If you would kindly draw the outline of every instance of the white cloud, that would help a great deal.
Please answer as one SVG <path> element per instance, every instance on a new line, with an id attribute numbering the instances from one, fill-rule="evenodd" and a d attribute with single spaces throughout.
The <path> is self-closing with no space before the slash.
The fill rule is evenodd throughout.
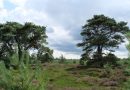
<path id="1" fill-rule="evenodd" d="M 26 9 L 22 7 L 16 7 L 16 8 L 10 11 L 6 12 L 6 15 L 2 15 L 5 17 L 1 17 L 6 21 L 16 21 L 22 23 L 26 22 L 24 21 L 29 22 L 33 22 L 37 24 L 51 26 L 52 29 L 53 27 L 54 32 L 50 33 L 48 33 L 49 41 L 50 39 L 49 43 L 58 43 L 63 44 L 63 40 L 65 42 L 72 42 L 73 40 L 72 36 L 68 33 L 70 32 L 64 29 L 64 28 L 59 25 L 49 17 L 48 17 L 46 13 L 42 12 L 40 12 L 30 9 Z M 66 53 L 66 52 L 55 50 L 54 52 L 54 56 L 57 57 L 58 55 L 58 58 L 61 54 L 61 53 L 67 58 L 79 58 L 79 55 L 71 54 Z"/>
<path id="2" fill-rule="evenodd" d="M 0 22 L 5 22 L 6 16 L 7 18 L 7 10 L 5 9 L 0 9 Z"/>
<path id="3" fill-rule="evenodd" d="M 71 53 L 63 52 L 64 51 L 55 50 L 53 55 L 54 55 L 55 58 L 59 58 L 62 54 L 65 58 L 72 59 L 80 59 L 80 55 L 75 54 Z"/>
<path id="4" fill-rule="evenodd" d="M 54 55 L 57 56 L 62 55 L 59 53 L 63 53 L 66 57 L 75 58 L 79 58 L 80 55 L 78 54 L 74 54 L 66 53 L 66 51 L 57 50 L 57 49 L 53 47 L 53 45 L 62 44 L 62 45 L 67 44 L 72 44 L 70 45 L 72 46 L 67 49 L 74 47 L 75 47 L 76 43 L 80 42 L 81 41 L 73 38 L 76 37 L 77 37 L 77 33 L 81 33 L 78 31 L 73 29 L 73 27 L 80 27 L 86 22 L 84 21 L 92 17 L 92 15 L 97 14 L 104 14 L 112 17 L 116 19 L 117 20 L 122 20 L 130 22 L 130 20 L 128 20 L 130 13 L 130 1 L 128 0 L 111 0 L 107 1 L 101 0 L 54 0 L 56 1 L 48 0 L 7 0 L 10 1 L 13 5 L 17 6 L 14 9 L 8 10 L 4 8 L 4 0 L 0 0 L 0 22 L 9 21 L 15 21 L 23 23 L 26 22 L 34 22 L 34 23 L 42 25 L 47 26 L 47 30 L 49 28 L 53 29 L 53 31 L 47 33 L 49 42 L 51 47 L 55 49 Z M 117 55 L 122 57 L 127 55 L 127 53 L 126 49 L 121 49 L 125 51 L 117 51 L 116 54 Z M 75 32 L 76 32 L 75 36 L 71 34 Z M 68 47 L 66 46 L 67 47 L 62 47 L 63 49 Z"/>
<path id="5" fill-rule="evenodd" d="M 46 26 L 49 22 L 49 18 L 47 17 L 46 13 L 42 12 L 40 12 L 30 9 L 28 9 L 20 7 L 16 7 L 16 8 L 10 11 L 6 11 L 8 10 L 4 9 L 5 10 L 5 14 L 3 13 L 4 14 L 3 17 L 1 15 L 0 17 L 4 19 L 4 21 L 14 21 L 22 23 L 27 22 L 34 22 L 35 24 L 44 25 Z"/>
<path id="6" fill-rule="evenodd" d="M 48 36 L 51 41 L 53 41 L 52 44 L 53 42 L 58 44 L 62 44 L 64 43 L 60 41 L 68 42 L 72 42 L 73 40 L 72 36 L 68 33 L 70 32 L 66 30 L 62 27 L 60 26 L 52 26 L 52 27 L 54 31 L 52 33 L 48 33 Z"/>
<path id="7" fill-rule="evenodd" d="M 3 4 L 4 0 L 0 0 L 0 9 L 4 8 L 3 7 Z"/>
<path id="8" fill-rule="evenodd" d="M 128 56 L 128 52 L 126 52 L 122 51 L 124 52 L 116 51 L 114 54 L 120 58 L 127 58 Z"/>
<path id="9" fill-rule="evenodd" d="M 9 0 L 10 2 L 17 6 L 24 7 L 22 6 L 26 6 L 25 5 L 28 0 Z"/>
<path id="10" fill-rule="evenodd" d="M 122 46 L 121 44 L 118 50 L 115 50 L 114 54 L 120 58 L 127 58 L 129 54 L 128 50 L 126 48 L 126 44 L 122 44 Z"/>

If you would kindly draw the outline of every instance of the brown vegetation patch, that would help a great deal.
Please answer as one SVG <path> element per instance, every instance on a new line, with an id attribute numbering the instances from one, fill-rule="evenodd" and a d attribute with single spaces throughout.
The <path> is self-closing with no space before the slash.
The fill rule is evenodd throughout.
<path id="1" fill-rule="evenodd" d="M 85 76 L 87 77 L 82 77 L 81 80 L 83 82 L 91 85 L 95 85 L 98 84 L 99 80 L 98 78 L 89 76 Z"/>
<path id="2" fill-rule="evenodd" d="M 119 83 L 116 81 L 111 80 L 108 78 L 102 78 L 100 81 L 100 86 L 117 86 Z"/>

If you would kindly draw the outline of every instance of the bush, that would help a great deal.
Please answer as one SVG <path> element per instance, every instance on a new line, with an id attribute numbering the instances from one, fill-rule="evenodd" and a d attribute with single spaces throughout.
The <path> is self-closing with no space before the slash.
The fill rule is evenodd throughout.
<path id="1" fill-rule="evenodd" d="M 119 66 L 120 65 L 116 62 L 119 61 L 119 57 L 118 59 L 114 54 L 109 53 L 109 54 L 101 58 L 101 60 L 97 59 L 98 58 L 90 59 L 87 61 L 86 60 L 86 65 L 89 67 L 95 67 L 100 68 L 105 66 L 106 65 L 112 68 L 115 67 Z M 80 60 L 81 64 L 84 64 L 84 61 Z M 82 61 L 82 62 L 81 63 L 81 61 Z"/>
<path id="2" fill-rule="evenodd" d="M 73 64 L 76 64 L 76 60 L 73 60 Z"/>
<path id="3" fill-rule="evenodd" d="M 118 59 L 114 54 L 109 53 L 108 55 L 103 58 L 103 62 L 104 64 L 108 64 L 115 67 L 116 66 L 118 66 L 117 61 L 119 61 L 119 57 Z"/>
<path id="4" fill-rule="evenodd" d="M 8 69 L 6 68 L 4 63 L 1 60 L 0 65 L 0 87 L 4 90 L 44 90 L 45 83 L 44 82 L 42 78 L 43 78 L 42 68 L 40 64 L 40 63 L 37 62 L 35 65 L 35 69 L 33 69 L 29 63 L 28 63 L 26 59 L 28 58 L 28 55 L 25 53 L 21 60 L 23 61 L 19 62 L 18 67 L 17 69 L 13 69 L 13 68 Z M 18 59 L 15 58 L 16 62 Z M 24 62 L 25 60 L 26 62 L 26 63 Z"/>
<path id="5" fill-rule="evenodd" d="M 122 90 L 130 90 L 130 79 L 128 79 L 127 82 L 124 83 L 123 88 Z"/>
<path id="6" fill-rule="evenodd" d="M 85 61 L 81 59 L 80 62 L 79 60 L 80 65 L 85 65 Z"/>
<path id="7" fill-rule="evenodd" d="M 130 69 L 125 69 L 124 72 L 125 76 L 130 76 Z"/>

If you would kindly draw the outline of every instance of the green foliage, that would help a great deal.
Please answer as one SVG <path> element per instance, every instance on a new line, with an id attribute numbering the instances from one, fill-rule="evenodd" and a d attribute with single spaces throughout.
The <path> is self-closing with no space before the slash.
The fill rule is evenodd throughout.
<path id="1" fill-rule="evenodd" d="M 127 44 L 126 46 L 129 52 L 130 52 L 130 31 L 126 34 L 127 39 L 129 42 L 128 46 Z M 130 57 L 130 53 L 129 54 L 129 59 Z"/>
<path id="2" fill-rule="evenodd" d="M 125 68 L 124 73 L 126 76 L 130 76 L 130 69 L 126 69 Z"/>
<path id="3" fill-rule="evenodd" d="M 130 76 L 130 59 L 128 58 L 129 59 L 124 59 L 118 63 L 123 67 L 121 68 L 125 69 L 123 71 L 126 76 Z"/>
<path id="4" fill-rule="evenodd" d="M 5 60 L 7 64 L 7 62 L 6 58 L 7 59 L 15 53 L 16 53 L 17 51 L 18 55 L 20 61 L 23 55 L 21 54 L 25 53 L 22 51 L 28 51 L 30 49 L 38 49 L 42 46 L 40 45 L 45 45 L 47 44 L 46 39 L 47 38 L 46 33 L 46 27 L 42 26 L 34 25 L 36 24 L 30 23 L 28 22 L 23 25 L 19 23 L 15 22 L 5 22 L 7 23 L 0 24 L 0 44 L 1 42 L 0 51 L 0 58 L 1 60 Z"/>
<path id="5" fill-rule="evenodd" d="M 37 62 L 37 58 L 36 53 L 32 53 L 30 56 L 30 64 L 35 64 Z"/>
<path id="6" fill-rule="evenodd" d="M 80 65 L 85 65 L 85 60 L 82 59 L 79 61 Z"/>
<path id="7" fill-rule="evenodd" d="M 13 65 L 18 65 L 19 63 L 18 59 L 18 55 L 19 54 L 15 53 L 10 57 L 10 64 Z"/>
<path id="8" fill-rule="evenodd" d="M 129 79 L 130 73 L 130 58 L 126 58 L 128 59 L 124 59 L 119 62 L 120 66 L 121 64 L 124 70 L 123 71 L 123 72 L 126 77 L 128 77 L 126 82 L 122 84 L 123 88 L 122 90 L 130 90 L 130 77 Z"/>
<path id="9" fill-rule="evenodd" d="M 128 79 L 127 82 L 126 81 L 123 85 L 124 88 L 121 90 L 129 90 L 130 88 L 130 79 Z"/>
<path id="10" fill-rule="evenodd" d="M 76 60 L 73 60 L 73 64 L 76 64 L 77 63 Z"/>
<path id="11" fill-rule="evenodd" d="M 1 60 L 0 65 L 0 87 L 5 90 L 44 90 L 45 84 L 43 80 L 43 77 L 42 68 L 40 64 L 40 63 L 37 62 L 34 66 L 30 65 L 27 61 L 28 57 L 29 57 L 27 53 L 26 52 L 22 55 L 24 55 L 22 58 L 23 61 L 19 61 L 18 58 L 17 54 L 16 54 L 11 58 L 14 59 L 15 62 L 19 62 L 15 64 L 17 65 L 18 63 L 18 65 L 17 69 L 14 69 L 13 67 L 9 69 L 6 68 L 4 63 Z M 27 62 L 24 62 L 25 61 Z"/>
<path id="12" fill-rule="evenodd" d="M 79 66 L 72 64 L 74 63 L 69 64 L 65 64 L 51 63 L 47 63 L 45 67 L 44 66 L 44 71 L 43 71 L 45 75 L 44 77 L 47 82 L 47 86 L 46 89 L 49 90 L 94 90 L 113 90 L 114 87 L 114 90 L 130 90 L 128 89 L 122 89 L 124 88 L 123 83 L 125 83 L 127 79 L 127 78 L 123 73 L 123 69 L 113 68 L 109 67 L 109 65 L 106 65 L 105 68 L 84 68 L 83 66 Z M 129 85 L 128 83 L 127 85 Z"/>
<path id="13" fill-rule="evenodd" d="M 38 49 L 37 58 L 37 59 L 41 61 L 43 63 L 48 62 L 52 62 L 54 58 L 53 57 L 53 50 L 52 50 L 47 47 L 42 46 Z"/>
<path id="14" fill-rule="evenodd" d="M 80 62 L 79 60 L 80 65 L 86 65 L 86 62 L 91 58 L 89 58 L 87 53 L 85 53 L 81 55 L 81 57 Z"/>
<path id="15" fill-rule="evenodd" d="M 118 66 L 118 65 L 117 61 L 121 60 L 114 55 L 115 54 L 110 53 L 108 54 L 104 57 L 103 58 L 103 63 L 106 64 L 107 64 L 114 67 Z"/>
<path id="16" fill-rule="evenodd" d="M 66 59 L 62 54 L 59 59 L 59 63 L 65 63 L 66 61 Z"/>
<path id="17" fill-rule="evenodd" d="M 30 61 L 30 57 L 29 52 L 25 51 L 24 50 L 22 56 L 21 61 L 18 62 L 22 63 L 21 62 L 25 64 L 27 67 Z"/>
<path id="18" fill-rule="evenodd" d="M 123 34 L 127 32 L 129 29 L 126 25 L 128 24 L 125 22 L 117 22 L 112 18 L 107 17 L 103 15 L 93 15 L 95 16 L 91 19 L 87 20 L 87 23 L 81 28 L 83 29 L 81 33 L 82 37 L 83 35 L 83 39 L 82 43 L 79 43 L 78 45 L 79 47 L 83 47 L 82 61 L 83 60 L 90 60 L 92 59 L 99 62 L 101 61 L 102 63 L 103 55 L 103 50 L 113 51 L 113 48 L 118 48 L 118 45 L 123 42 L 124 42 L 124 38 Z M 101 67 L 103 66 L 101 63 Z M 85 58 L 87 59 L 84 59 Z"/>

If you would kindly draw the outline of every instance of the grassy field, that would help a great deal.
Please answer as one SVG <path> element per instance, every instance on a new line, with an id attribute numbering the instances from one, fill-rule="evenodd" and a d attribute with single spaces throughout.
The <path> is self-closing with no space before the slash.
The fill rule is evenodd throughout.
<path id="1" fill-rule="evenodd" d="M 55 61 L 56 62 L 49 63 L 39 64 L 41 63 L 33 64 L 34 65 L 29 64 L 25 65 L 26 64 L 21 64 L 18 69 L 9 69 L 11 70 L 6 69 L 3 63 L 0 63 L 0 88 L 1 86 L 0 90 L 130 90 L 130 61 L 128 60 L 123 60 L 119 61 L 120 66 L 113 68 L 109 66 L 106 65 L 104 68 L 88 68 L 85 66 L 80 66 L 77 60 L 76 62 L 71 61 L 67 61 L 63 63 L 59 63 Z"/>
<path id="2" fill-rule="evenodd" d="M 125 75 L 124 72 L 124 70 L 120 68 L 117 68 L 113 69 L 108 67 L 104 68 L 87 68 L 83 66 L 80 66 L 76 64 L 61 64 L 55 63 L 47 64 L 47 63 L 43 65 L 43 69 L 44 79 L 46 83 L 46 90 L 130 90 L 129 85 L 129 75 Z"/>

